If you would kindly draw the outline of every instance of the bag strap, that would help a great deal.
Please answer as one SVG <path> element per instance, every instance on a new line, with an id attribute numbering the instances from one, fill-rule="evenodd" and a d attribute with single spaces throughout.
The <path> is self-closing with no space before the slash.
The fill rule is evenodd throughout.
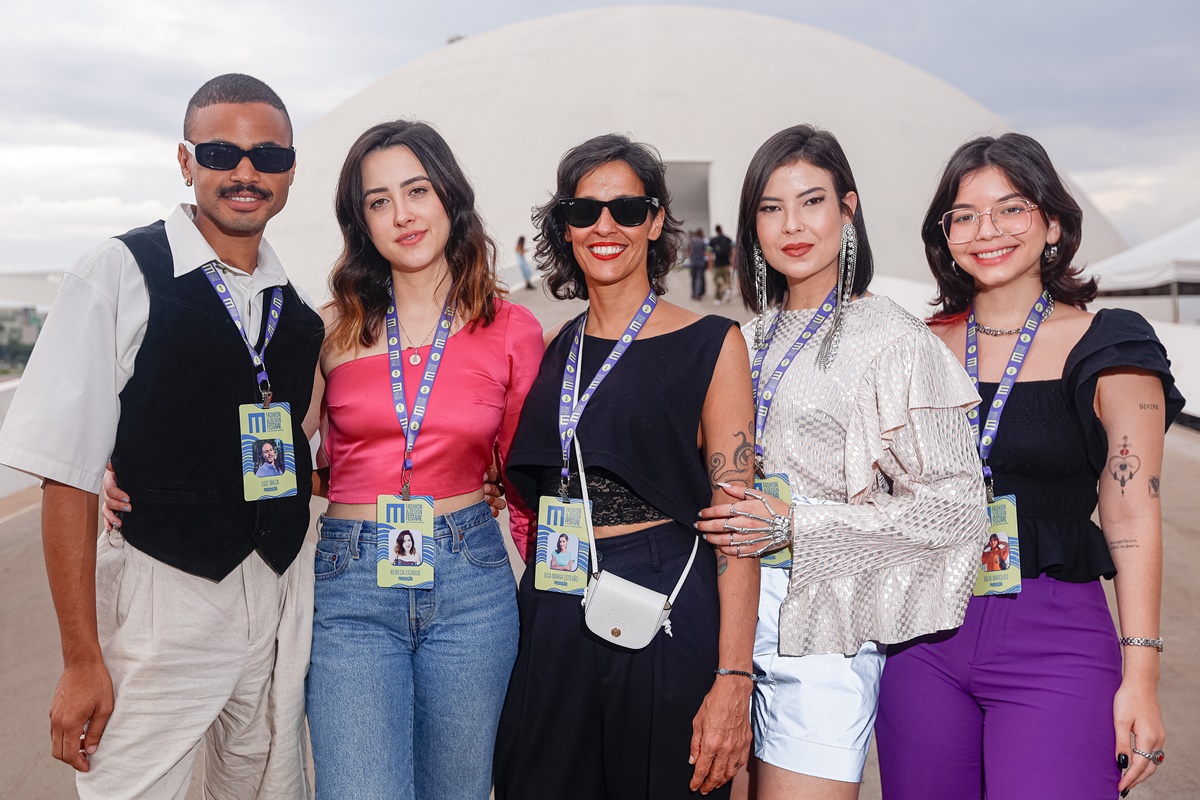
<path id="1" fill-rule="evenodd" d="M 596 542 L 591 515 L 591 507 L 579 438 L 577 429 L 574 437 L 574 446 L 578 463 L 582 497 L 584 504 L 584 517 L 589 539 L 592 579 L 598 579 L 600 573 Z M 699 541 L 698 534 L 694 539 L 693 547 L 684 571 L 667 599 L 665 608 L 670 609 L 690 573 L 697 552 Z"/>

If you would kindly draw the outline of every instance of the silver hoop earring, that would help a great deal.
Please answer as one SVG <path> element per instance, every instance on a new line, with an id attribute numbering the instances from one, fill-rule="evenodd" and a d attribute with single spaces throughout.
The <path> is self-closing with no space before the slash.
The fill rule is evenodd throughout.
<path id="1" fill-rule="evenodd" d="M 185 181 L 185 186 L 190 188 L 193 184 L 193 180 L 190 178 L 186 178 Z"/>
<path id="2" fill-rule="evenodd" d="M 759 244 L 755 242 L 752 253 L 755 275 L 755 286 L 758 314 L 755 330 L 755 349 L 762 349 L 765 345 L 765 326 L 764 319 L 767 311 L 766 272 L 767 266 Z"/>
<path id="3" fill-rule="evenodd" d="M 842 236 L 838 262 L 838 276 L 836 294 L 836 305 L 832 317 L 830 331 L 821 344 L 817 357 L 817 366 L 826 371 L 834 359 L 840 338 L 845 309 L 852 296 L 856 273 L 857 250 L 858 246 L 856 230 L 853 224 L 845 223 L 842 229 Z"/>

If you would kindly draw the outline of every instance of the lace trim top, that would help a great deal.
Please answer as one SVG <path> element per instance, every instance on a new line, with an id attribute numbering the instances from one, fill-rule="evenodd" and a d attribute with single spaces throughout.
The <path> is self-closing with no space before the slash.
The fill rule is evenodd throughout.
<path id="1" fill-rule="evenodd" d="M 589 497 L 593 506 L 592 520 L 593 526 L 610 526 L 665 521 L 671 518 L 640 497 L 625 481 L 614 473 L 601 467 L 589 467 L 585 466 L 587 474 Z M 547 470 L 542 474 L 538 488 L 539 495 L 551 496 L 559 491 L 559 475 L 552 470 Z M 573 470 L 567 485 L 568 497 L 582 497 L 578 470 Z"/>
<path id="2" fill-rule="evenodd" d="M 829 326 L 824 326 L 795 359 L 779 387 L 763 438 L 766 471 L 787 473 L 794 494 L 831 501 L 830 505 L 797 505 L 794 510 L 793 561 L 789 593 L 780 612 L 780 652 L 787 655 L 855 653 L 865 641 L 896 642 L 961 625 L 988 526 L 981 470 L 964 412 L 979 400 L 961 365 L 924 324 L 885 297 L 873 296 L 852 301 L 846 310 L 841 339 L 830 370 L 816 368 L 816 355 Z M 765 361 L 764 373 L 772 371 L 813 313 L 809 311 L 785 311 Z M 751 340 L 754 324 L 743 327 Z"/>

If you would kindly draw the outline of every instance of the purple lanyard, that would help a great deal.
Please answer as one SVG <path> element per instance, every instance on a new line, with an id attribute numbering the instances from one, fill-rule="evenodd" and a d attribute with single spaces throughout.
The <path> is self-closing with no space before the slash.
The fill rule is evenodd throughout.
<path id="1" fill-rule="evenodd" d="M 254 365 L 258 370 L 256 378 L 262 397 L 263 408 L 267 408 L 271 405 L 272 393 L 264 358 L 265 351 L 273 337 L 278 324 L 283 304 L 283 294 L 281 288 L 277 286 L 273 288 L 266 328 L 261 349 L 256 350 L 250 341 L 236 306 L 226 285 L 217 272 L 218 261 L 211 261 L 201 266 L 203 272 L 213 287 L 246 345 Z"/>
<path id="2" fill-rule="evenodd" d="M 583 395 L 578 396 L 577 372 L 581 365 L 584 331 L 588 315 L 586 311 L 578 324 L 564 370 L 559 401 L 559 427 L 563 461 L 560 485 L 560 496 L 565 498 L 567 481 L 569 477 L 569 455 L 575 431 L 587 404 L 603 380 L 607 377 L 643 327 L 656 306 L 658 297 L 652 289 L 648 294 L 622 336 L 615 344 Z"/>
<path id="3" fill-rule="evenodd" d="M 405 501 L 411 499 L 410 490 L 411 473 L 413 468 L 412 454 L 425 413 L 428 400 L 442 359 L 455 311 L 452 303 L 448 298 L 436 328 L 436 332 L 412 409 L 412 416 L 408 417 L 404 383 L 399 332 L 399 323 L 392 285 L 389 280 L 388 288 L 390 301 L 386 317 L 386 339 L 388 355 L 388 365 L 395 412 L 401 428 L 405 431 L 406 439 L 402 478 L 402 496 Z"/>
<path id="4" fill-rule="evenodd" d="M 760 375 L 765 356 L 770 346 L 783 311 L 779 309 L 766 334 L 764 346 L 757 351 L 752 363 L 752 378 L 756 402 L 755 439 L 756 469 L 761 473 L 763 469 L 764 450 L 761 444 L 771 406 L 780 382 L 795 358 L 816 333 L 825 320 L 832 314 L 837 304 L 836 287 L 827 296 L 815 312 L 805 328 L 783 357 L 769 378 L 763 391 L 759 393 Z"/>
<path id="5" fill-rule="evenodd" d="M 977 442 L 987 491 L 988 502 L 994 502 L 993 483 L 993 474 L 988 462 L 990 451 L 998 434 L 999 422 L 1012 388 L 1016 381 L 1049 302 L 1048 292 L 1044 291 L 1033 305 L 1021 330 L 990 407 L 981 434 L 978 407 L 971 409 L 967 415 L 972 432 Z M 977 392 L 979 387 L 977 326 L 972 302 L 967 319 L 965 368 Z"/>

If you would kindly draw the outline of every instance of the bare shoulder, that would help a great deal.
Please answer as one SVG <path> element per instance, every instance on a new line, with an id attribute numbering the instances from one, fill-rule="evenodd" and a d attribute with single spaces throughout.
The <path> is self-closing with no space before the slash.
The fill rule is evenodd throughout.
<path id="1" fill-rule="evenodd" d="M 1083 337 L 1090 327 L 1095 315 L 1087 311 L 1063 304 L 1058 304 L 1051 318 L 1044 321 L 1041 327 L 1047 339 L 1054 341 L 1058 347 L 1065 348 L 1069 352 Z"/>
<path id="2" fill-rule="evenodd" d="M 659 335 L 676 331 L 691 325 L 701 320 L 702 316 L 672 303 L 660 299 L 657 304 L 646 328 L 649 335 Z"/>

